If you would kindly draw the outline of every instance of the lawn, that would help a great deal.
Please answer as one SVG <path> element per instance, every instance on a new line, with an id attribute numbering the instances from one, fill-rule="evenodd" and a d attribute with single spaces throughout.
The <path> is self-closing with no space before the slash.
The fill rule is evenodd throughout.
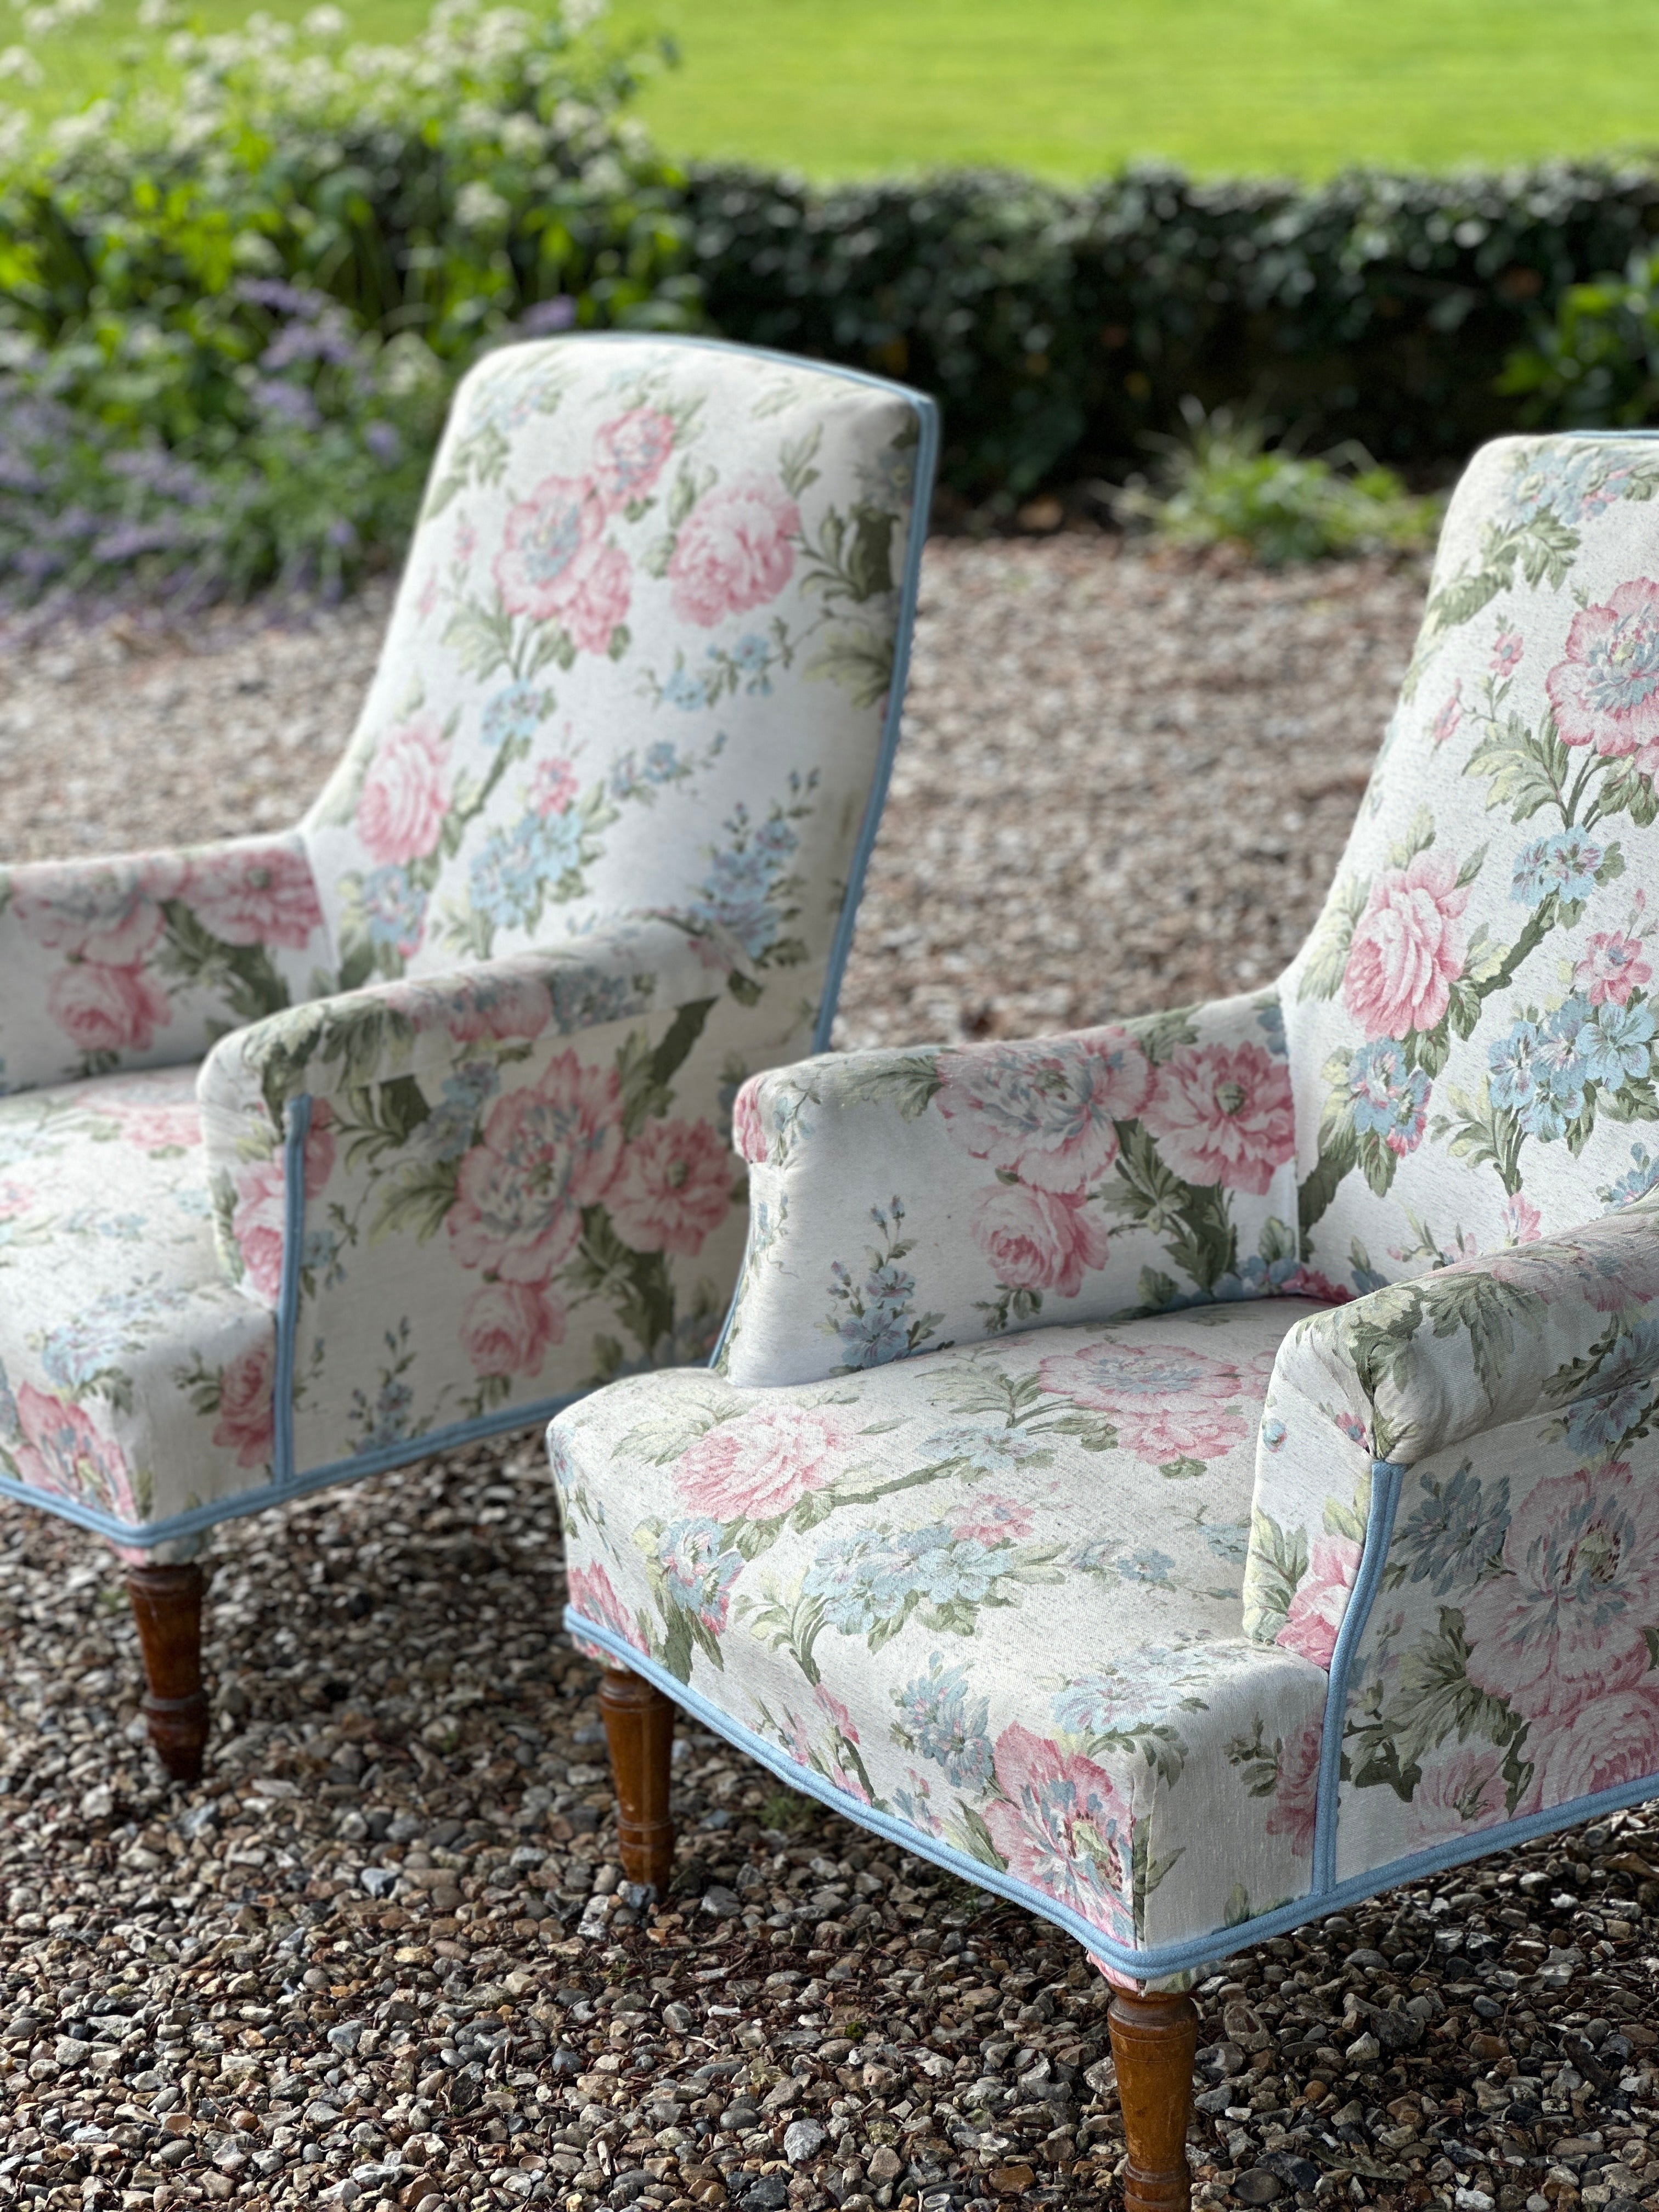
<path id="1" fill-rule="evenodd" d="M 822 179 L 965 162 L 1008 163 L 1064 179 L 1088 177 L 1136 155 L 1163 155 L 1200 173 L 1289 172 L 1316 178 L 1353 161 L 1434 168 L 1639 148 L 1658 138 L 1659 52 L 1646 0 L 615 0 L 619 26 L 661 25 L 680 42 L 685 66 L 649 89 L 639 111 L 671 150 L 799 167 Z M 102 22 L 42 46 L 51 99 L 93 91 L 106 75 L 133 0 L 114 0 Z M 423 15 L 425 0 L 369 0 L 351 12 L 365 36 L 393 38 Z M 207 0 L 201 17 L 217 27 L 246 12 L 234 0 Z M 303 0 L 276 0 L 272 13 L 298 15 Z"/>

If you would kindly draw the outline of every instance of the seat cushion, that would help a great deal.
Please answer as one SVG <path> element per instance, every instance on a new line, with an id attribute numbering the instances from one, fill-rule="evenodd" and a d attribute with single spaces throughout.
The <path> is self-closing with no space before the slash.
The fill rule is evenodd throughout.
<path id="1" fill-rule="evenodd" d="M 137 1523 L 167 1520 L 230 1492 L 262 1486 L 271 1478 L 274 1320 L 227 1282 L 215 1251 L 210 1199 L 203 1164 L 192 1066 L 98 1079 L 0 1098 L 0 1475 L 7 1487 L 63 1500 L 77 1517 L 114 1535 Z"/>
<path id="2" fill-rule="evenodd" d="M 738 1391 L 706 1370 L 669 1372 L 621 1381 L 557 1416 L 550 1434 L 567 1536 L 572 1630 L 599 1656 L 637 1666 L 792 1782 L 1068 1926 L 1111 1965 L 1186 1945 L 1307 1892 L 1325 1673 L 1304 1656 L 1243 1636 L 1241 1591 L 1261 1404 L 1279 1340 L 1310 1304 L 1273 1297 L 1114 1325 L 1039 1329 L 909 1358 L 817 1384 Z"/>

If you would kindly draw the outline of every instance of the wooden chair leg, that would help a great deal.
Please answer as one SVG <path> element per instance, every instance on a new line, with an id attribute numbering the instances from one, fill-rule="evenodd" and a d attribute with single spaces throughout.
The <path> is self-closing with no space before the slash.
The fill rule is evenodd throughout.
<path id="1" fill-rule="evenodd" d="M 1191 2112 L 1199 2014 L 1189 1996 L 1144 1995 L 1116 1991 L 1109 2006 L 1109 2021 L 1128 2156 L 1124 2190 L 1127 2212 L 1189 2212 L 1192 2182 L 1185 2147 Z"/>
<path id="2" fill-rule="evenodd" d="M 599 1694 L 619 1807 L 619 1846 L 624 1870 L 630 1881 L 654 1887 L 659 1898 L 666 1897 L 672 1869 L 674 1832 L 668 1814 L 674 1708 L 672 1701 L 647 1680 L 630 1671 L 606 1668 Z"/>
<path id="3" fill-rule="evenodd" d="M 209 1730 L 209 1707 L 201 1680 L 201 1631 L 204 1578 L 200 1564 L 133 1565 L 125 1569 L 125 1582 L 137 1629 L 148 1686 L 143 1705 L 149 1740 L 165 1770 L 175 1780 L 189 1783 L 199 1779 Z"/>

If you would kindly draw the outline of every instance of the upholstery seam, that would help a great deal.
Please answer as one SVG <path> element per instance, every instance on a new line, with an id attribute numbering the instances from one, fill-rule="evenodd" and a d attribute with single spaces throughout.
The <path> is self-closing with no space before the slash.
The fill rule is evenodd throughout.
<path id="1" fill-rule="evenodd" d="M 285 1143 L 283 1268 L 275 1319 L 276 1343 L 273 1383 L 272 1487 L 280 1492 L 290 1488 L 294 1477 L 294 1395 L 305 1211 L 305 1156 L 312 1115 L 312 1097 L 303 1093 L 288 1103 Z"/>
<path id="2" fill-rule="evenodd" d="M 586 1619 L 568 1605 L 563 1616 L 566 1630 L 613 1656 L 619 1665 L 653 1681 L 668 1698 L 782 1780 L 851 1821 L 882 1834 L 916 1857 L 928 1859 L 976 1887 L 1006 1898 L 1063 1929 L 1097 1958 L 1132 1979 L 1147 1981 L 1201 1970 L 1258 1942 L 1320 1919 L 1334 1910 L 1392 1887 L 1647 1800 L 1659 1793 L 1659 1771 L 1534 1814 L 1455 1837 L 1279 1906 L 1208 1935 L 1133 1952 L 1057 1900 L 853 1798 L 754 1732 L 610 1629 Z"/>
<path id="3" fill-rule="evenodd" d="M 1400 1463 L 1378 1459 L 1372 1462 L 1372 1491 L 1359 1569 L 1333 1647 L 1317 1772 L 1311 1887 L 1314 1896 L 1324 1896 L 1334 1889 L 1340 1790 L 1340 1757 L 1348 1698 L 1349 1674 L 1355 1651 L 1366 1627 L 1389 1553 L 1398 1499 L 1406 1468 Z"/>

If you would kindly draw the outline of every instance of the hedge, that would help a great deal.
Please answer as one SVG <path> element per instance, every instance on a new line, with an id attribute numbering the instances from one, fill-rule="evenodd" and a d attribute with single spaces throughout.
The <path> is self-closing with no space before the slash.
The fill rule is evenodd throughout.
<path id="1" fill-rule="evenodd" d="M 1379 459 L 1422 468 L 1460 460 L 1474 445 L 1538 411 L 1496 387 L 1511 356 L 1536 344 L 1571 287 L 1626 265 L 1659 231 L 1659 168 L 1562 162 L 1497 175 L 1434 178 L 1354 172 L 1316 190 L 1270 183 L 1197 184 L 1172 171 L 1136 169 L 1087 191 L 1066 191 L 1010 174 L 966 173 L 825 191 L 753 171 L 702 167 L 689 176 L 684 202 L 708 321 L 729 336 L 899 374 L 940 397 L 946 422 L 945 481 L 973 500 L 1133 465 L 1147 433 L 1178 429 L 1180 398 L 1257 403 L 1316 445 L 1357 438 Z"/>

